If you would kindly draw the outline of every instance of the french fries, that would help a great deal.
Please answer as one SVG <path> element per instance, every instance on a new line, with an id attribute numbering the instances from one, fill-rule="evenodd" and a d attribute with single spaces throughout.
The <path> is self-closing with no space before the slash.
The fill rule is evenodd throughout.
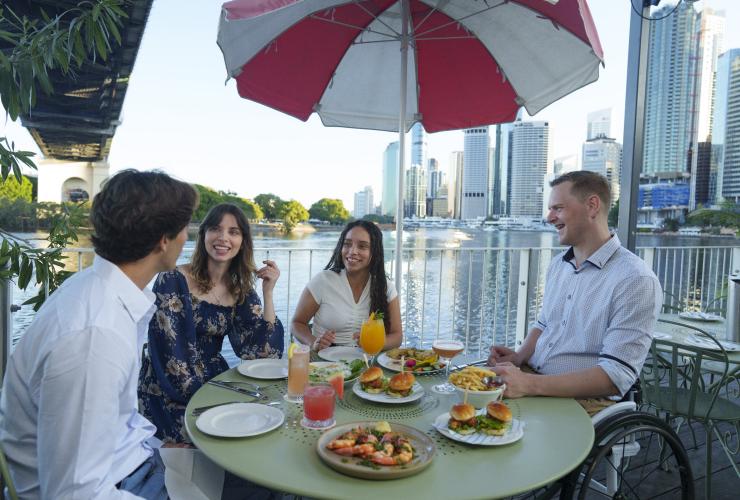
<path id="1" fill-rule="evenodd" d="M 483 377 L 495 377 L 496 373 L 489 369 L 475 366 L 468 366 L 459 371 L 450 374 L 449 379 L 450 383 L 458 387 L 472 391 L 486 391 L 490 390 L 483 382 Z"/>

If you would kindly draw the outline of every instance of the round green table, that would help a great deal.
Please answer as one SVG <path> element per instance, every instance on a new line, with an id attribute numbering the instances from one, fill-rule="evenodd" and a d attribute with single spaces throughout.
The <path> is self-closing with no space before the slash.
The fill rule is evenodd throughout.
<path id="1" fill-rule="evenodd" d="M 301 428 L 302 406 L 282 401 L 287 382 L 249 379 L 233 369 L 219 375 L 217 379 L 249 381 L 260 385 L 271 400 L 281 400 L 280 408 L 285 414 L 285 423 L 278 429 L 257 437 L 243 438 L 218 438 L 201 433 L 195 425 L 192 408 L 233 400 L 251 401 L 249 397 L 210 385 L 204 385 L 188 403 L 185 426 L 195 445 L 217 464 L 236 475 L 273 489 L 314 498 L 351 498 L 376 500 L 385 498 L 466 499 L 504 497 L 532 490 L 557 480 L 575 468 L 585 459 L 593 444 L 594 433 L 590 418 L 575 400 L 559 398 L 525 398 L 507 401 L 515 417 L 525 422 L 524 437 L 516 443 L 497 447 L 477 447 L 449 440 L 432 428 L 432 421 L 458 401 L 455 396 L 441 396 L 431 392 L 431 386 L 443 380 L 440 376 L 420 376 L 416 379 L 425 387 L 426 393 L 419 402 L 401 405 L 384 405 L 367 402 L 353 394 L 350 386 L 346 385 L 344 399 L 337 404 L 335 415 L 338 424 L 364 420 L 385 420 L 415 427 L 433 439 L 437 448 L 432 464 L 420 473 L 410 477 L 383 481 L 359 479 L 336 472 L 320 460 L 315 449 L 320 432 Z"/>

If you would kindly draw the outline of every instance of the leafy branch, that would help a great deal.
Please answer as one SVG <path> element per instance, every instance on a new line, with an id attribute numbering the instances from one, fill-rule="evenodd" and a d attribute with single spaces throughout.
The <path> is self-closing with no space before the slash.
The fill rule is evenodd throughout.
<path id="1" fill-rule="evenodd" d="M 9 47 L 0 50 L 0 100 L 8 116 L 14 121 L 23 113 L 30 113 L 36 102 L 39 90 L 50 96 L 54 91 L 50 72 L 57 70 L 64 76 L 73 78 L 85 62 L 94 62 L 99 58 L 106 61 L 113 48 L 112 44 L 121 45 L 121 28 L 127 15 L 122 8 L 124 0 L 86 0 L 52 18 L 41 8 L 41 18 L 31 19 L 25 16 L 20 16 L 8 7 L 0 7 L 0 41 Z M 13 143 L 2 137 L 0 141 L 0 170 L 3 182 L 12 170 L 17 180 L 21 180 L 20 163 L 36 170 L 36 164 L 30 159 L 34 154 L 27 151 L 16 151 Z"/>

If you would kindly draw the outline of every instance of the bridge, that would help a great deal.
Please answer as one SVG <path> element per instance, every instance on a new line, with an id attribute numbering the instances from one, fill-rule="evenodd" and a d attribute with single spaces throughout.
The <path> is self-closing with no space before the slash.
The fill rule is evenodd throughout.
<path id="1" fill-rule="evenodd" d="M 55 202 L 84 200 L 93 197 L 109 174 L 108 154 L 118 125 L 129 81 L 151 8 L 153 0 L 127 0 L 122 6 L 128 17 L 122 19 L 121 44 L 117 46 L 113 43 L 112 50 L 105 61 L 86 62 L 72 77 L 59 71 L 49 73 L 54 89 L 53 94 L 38 93 L 36 104 L 30 112 L 21 116 L 21 124 L 28 129 L 44 158 L 38 162 L 38 200 Z M 52 17 L 76 6 L 79 0 L 6 0 L 2 3 L 17 14 L 32 19 L 42 19 L 42 11 Z"/>

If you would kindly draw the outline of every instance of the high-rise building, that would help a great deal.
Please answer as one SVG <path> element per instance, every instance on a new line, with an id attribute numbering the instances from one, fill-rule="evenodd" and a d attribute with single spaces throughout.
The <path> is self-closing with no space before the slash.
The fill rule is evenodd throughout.
<path id="1" fill-rule="evenodd" d="M 546 215 L 546 200 L 544 200 L 544 184 L 546 176 L 552 174 L 552 167 L 549 123 L 545 121 L 514 122 L 510 147 L 512 151 L 511 184 L 511 216 L 525 218 L 540 218 Z"/>
<path id="2" fill-rule="evenodd" d="M 622 145 L 618 143 L 615 139 L 601 136 L 595 138 L 587 141 L 583 144 L 582 155 L 582 170 L 594 172 L 606 177 L 611 189 L 613 206 L 619 198 L 620 192 L 620 182 L 622 159 Z"/>
<path id="3" fill-rule="evenodd" d="M 587 141 L 598 137 L 611 137 L 611 108 L 607 108 L 592 112 L 587 115 Z"/>
<path id="4" fill-rule="evenodd" d="M 577 155 L 573 154 L 555 158 L 553 162 L 553 173 L 555 177 L 562 175 L 569 172 L 580 170 L 578 166 L 578 160 Z"/>
<path id="5" fill-rule="evenodd" d="M 710 198 L 718 206 L 725 198 L 736 203 L 740 202 L 740 48 L 734 48 L 720 55 L 717 66 L 716 88 L 712 128 L 711 164 L 710 177 Z"/>
<path id="6" fill-rule="evenodd" d="M 442 172 L 440 169 L 438 160 L 434 158 L 430 158 L 428 161 L 427 176 L 428 183 L 427 188 L 427 198 L 435 198 L 441 185 L 442 176 Z"/>
<path id="7" fill-rule="evenodd" d="M 477 127 L 464 130 L 464 161 L 462 187 L 461 219 L 473 219 L 487 216 L 488 200 L 488 169 L 490 140 L 488 127 Z"/>
<path id="8" fill-rule="evenodd" d="M 695 82 L 695 59 L 697 40 L 695 34 L 697 30 L 698 16 L 691 2 L 681 2 L 671 16 L 667 14 L 676 6 L 667 4 L 654 15 L 663 19 L 649 22 L 649 35 L 646 102 L 643 175 L 651 178 L 672 179 L 683 179 L 688 175 L 692 137 Z"/>
<path id="9" fill-rule="evenodd" d="M 694 115 L 692 138 L 690 198 L 689 210 L 695 209 L 698 204 L 704 205 L 711 204 L 709 196 L 712 119 L 715 94 L 715 83 L 718 57 L 724 50 L 725 18 L 723 13 L 706 7 L 701 11 L 697 27 L 696 37 L 697 43 L 696 52 L 694 58 L 695 68 L 695 85 L 693 109 Z"/>
<path id="10" fill-rule="evenodd" d="M 493 211 L 492 215 L 509 215 L 510 213 L 512 150 L 510 146 L 512 138 L 514 123 L 521 120 L 522 108 L 517 113 L 515 122 L 496 125 L 495 132 L 495 141 L 494 164 L 492 168 L 495 173 L 493 184 Z"/>
<path id="11" fill-rule="evenodd" d="M 427 146 L 426 133 L 420 123 L 417 123 L 412 126 L 411 133 L 411 159 L 410 164 L 412 165 L 416 164 L 421 166 L 426 169 L 427 165 Z"/>
<path id="12" fill-rule="evenodd" d="M 396 212 L 398 189 L 399 144 L 398 142 L 392 142 L 387 147 L 383 155 L 383 177 L 381 207 L 381 214 L 388 216 L 395 216 Z"/>
<path id="13" fill-rule="evenodd" d="M 464 155 L 463 151 L 455 151 L 451 153 L 448 175 L 448 210 L 452 218 L 461 219 L 462 182 L 464 165 Z"/>
<path id="14" fill-rule="evenodd" d="M 431 215 L 435 217 L 450 217 L 451 215 L 448 204 L 448 185 L 445 183 L 439 188 L 437 193 L 437 197 L 432 198 L 432 204 Z"/>
<path id="15" fill-rule="evenodd" d="M 405 217 L 425 217 L 426 213 L 426 169 L 419 164 L 413 164 L 406 169 L 405 185 L 404 214 Z"/>
<path id="16" fill-rule="evenodd" d="M 496 147 L 489 147 L 488 162 L 488 166 L 487 207 L 486 216 L 490 217 L 498 213 L 495 198 L 497 182 L 501 181 L 496 179 L 498 173 L 495 167 L 496 163 Z"/>
<path id="17" fill-rule="evenodd" d="M 373 191 L 371 186 L 366 186 L 364 189 L 354 194 L 354 205 L 353 216 L 357 219 L 361 219 L 366 215 L 375 213 L 374 206 Z"/>

